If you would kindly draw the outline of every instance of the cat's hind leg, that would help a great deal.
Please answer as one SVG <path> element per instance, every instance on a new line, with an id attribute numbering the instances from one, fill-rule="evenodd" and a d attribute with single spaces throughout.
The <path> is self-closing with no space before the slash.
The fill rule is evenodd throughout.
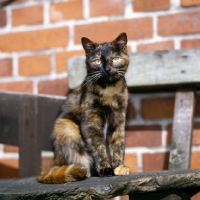
<path id="1" fill-rule="evenodd" d="M 38 182 L 51 183 L 63 183 L 81 180 L 85 178 L 90 176 L 90 168 L 92 163 L 92 159 L 85 150 L 83 141 L 80 134 L 80 130 L 77 124 L 71 120 L 66 118 L 60 118 L 56 120 L 53 133 L 54 141 L 54 165 L 46 169 L 42 172 L 38 178 Z"/>

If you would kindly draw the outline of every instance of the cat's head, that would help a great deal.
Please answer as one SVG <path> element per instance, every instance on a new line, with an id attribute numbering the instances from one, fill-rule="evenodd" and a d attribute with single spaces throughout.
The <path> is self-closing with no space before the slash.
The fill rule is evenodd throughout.
<path id="1" fill-rule="evenodd" d="M 85 51 L 86 55 L 86 60 L 87 74 L 88 80 L 89 80 L 94 83 L 95 82 L 101 82 L 112 83 L 122 79 L 124 80 L 124 76 L 128 66 L 129 62 L 129 58 L 127 52 L 127 37 L 126 33 L 121 33 L 116 39 L 111 42 L 98 44 L 85 37 L 81 39 L 83 47 Z"/>

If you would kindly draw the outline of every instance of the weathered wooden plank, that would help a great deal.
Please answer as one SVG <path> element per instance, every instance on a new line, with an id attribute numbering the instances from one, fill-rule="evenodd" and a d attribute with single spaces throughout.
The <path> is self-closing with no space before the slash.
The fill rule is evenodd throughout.
<path id="1" fill-rule="evenodd" d="M 16 94 L 0 92 L 0 143 L 15 145 L 18 145 L 18 138 L 17 134 L 18 126 L 18 118 L 17 120 L 18 112 L 18 100 L 19 100 L 16 95 Z"/>
<path id="2" fill-rule="evenodd" d="M 52 150 L 51 142 L 50 137 L 51 134 L 53 129 L 53 125 L 60 108 L 66 98 L 66 97 L 59 96 L 41 95 L 36 95 L 20 93 L 2 92 L 4 91 L 0 92 L 0 143 L 14 145 L 19 145 L 18 140 L 18 118 L 19 106 L 20 106 L 22 102 L 21 98 L 25 96 L 27 97 L 34 98 L 32 99 L 37 98 L 38 100 L 38 110 L 39 124 L 38 122 L 39 127 L 38 127 L 42 140 L 42 149 L 45 150 Z"/>
<path id="3" fill-rule="evenodd" d="M 187 169 L 189 168 L 190 160 L 191 146 L 191 142 L 193 127 L 193 120 L 195 101 L 195 96 L 193 91 L 185 92 L 179 91 L 176 93 L 175 100 L 175 106 L 173 123 L 172 134 L 172 142 L 170 154 L 169 166 L 169 170 Z"/>
<path id="4" fill-rule="evenodd" d="M 19 108 L 18 117 L 18 130 L 19 152 L 19 177 L 29 177 L 35 175 L 36 175 L 40 172 L 41 160 L 41 146 L 42 140 L 39 131 L 39 125 L 38 104 L 38 98 L 35 96 L 21 95 L 23 96 L 20 96 Z"/>
<path id="5" fill-rule="evenodd" d="M 49 96 L 25 94 L 21 93 L 0 92 L 0 143 L 15 145 L 20 146 L 19 151 L 19 176 L 24 177 L 36 175 L 39 173 L 41 164 L 41 150 L 52 150 L 51 139 L 51 135 L 53 128 L 54 122 L 58 114 L 60 108 L 66 98 L 57 96 Z"/>
<path id="6" fill-rule="evenodd" d="M 200 81 L 199 77 L 200 71 L 200 49 L 187 49 L 185 50 L 177 50 L 163 51 L 131 53 L 130 56 L 130 63 L 126 77 L 127 85 L 131 88 L 139 90 L 141 89 L 144 90 L 149 88 L 153 90 L 155 88 L 160 88 L 165 89 L 169 88 L 173 90 L 177 88 L 177 84 L 179 86 L 191 85 L 200 88 Z M 69 82 L 69 88 L 73 89 L 81 84 L 86 74 L 85 63 L 85 57 L 75 57 L 70 59 L 68 64 Z"/>
<path id="7" fill-rule="evenodd" d="M 88 179 L 82 181 L 74 182 L 66 184 L 45 184 L 37 183 L 36 177 L 29 178 L 16 180 L 4 181 L 0 182 L 0 199 L 3 200 L 11 199 L 15 200 L 22 199 L 24 200 L 29 199 L 60 199 L 75 200 L 108 199 L 117 196 L 127 195 L 132 194 L 147 194 L 153 192 L 161 193 L 170 190 L 178 190 L 186 188 L 189 190 L 192 188 L 198 188 L 200 185 L 200 170 L 180 170 L 176 171 L 168 171 L 145 173 L 136 173 L 126 176 L 100 177 L 92 177 Z M 149 198 L 144 198 L 145 200 Z"/>

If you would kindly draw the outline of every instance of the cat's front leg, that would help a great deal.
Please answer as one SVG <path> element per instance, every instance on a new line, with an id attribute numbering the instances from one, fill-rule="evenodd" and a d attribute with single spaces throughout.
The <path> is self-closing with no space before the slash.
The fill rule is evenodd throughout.
<path id="1" fill-rule="evenodd" d="M 85 115 L 82 117 L 81 130 L 83 137 L 86 143 L 87 148 L 92 155 L 94 159 L 97 172 L 98 172 L 99 176 L 110 176 L 114 175 L 113 173 L 113 169 L 110 164 L 106 149 L 103 131 L 103 126 L 104 122 L 102 118 L 97 114 L 99 112 L 92 112 L 88 113 L 88 112 L 83 114 Z"/>
<path id="2" fill-rule="evenodd" d="M 111 157 L 112 162 L 112 166 L 114 170 L 114 174 L 117 175 L 126 175 L 130 174 L 130 169 L 124 165 L 124 161 L 125 143 L 125 124 L 125 120 L 123 119 L 119 121 L 117 126 L 116 126 L 115 130 L 111 135 L 111 137 L 108 142 L 109 142 L 109 146 Z"/>

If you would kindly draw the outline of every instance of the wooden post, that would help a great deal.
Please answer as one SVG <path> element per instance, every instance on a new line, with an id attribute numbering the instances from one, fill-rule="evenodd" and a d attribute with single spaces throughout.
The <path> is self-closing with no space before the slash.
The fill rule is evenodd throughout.
<path id="1" fill-rule="evenodd" d="M 39 134 L 38 123 L 40 123 L 38 120 L 38 98 L 37 96 L 33 97 L 32 95 L 24 95 L 20 97 L 18 119 L 19 119 L 18 126 L 18 137 L 20 149 L 19 150 L 20 157 L 19 158 L 19 176 L 20 178 L 38 175 L 40 171 L 41 161 L 41 141 Z"/>
<path id="2" fill-rule="evenodd" d="M 170 154 L 169 165 L 169 170 L 174 170 L 187 169 L 189 168 L 190 160 L 191 147 L 191 143 L 193 128 L 193 121 L 195 102 L 195 95 L 193 91 L 183 92 L 185 91 L 179 91 L 176 93 L 175 102 L 174 117 L 173 121 L 172 136 L 172 142 Z"/>

